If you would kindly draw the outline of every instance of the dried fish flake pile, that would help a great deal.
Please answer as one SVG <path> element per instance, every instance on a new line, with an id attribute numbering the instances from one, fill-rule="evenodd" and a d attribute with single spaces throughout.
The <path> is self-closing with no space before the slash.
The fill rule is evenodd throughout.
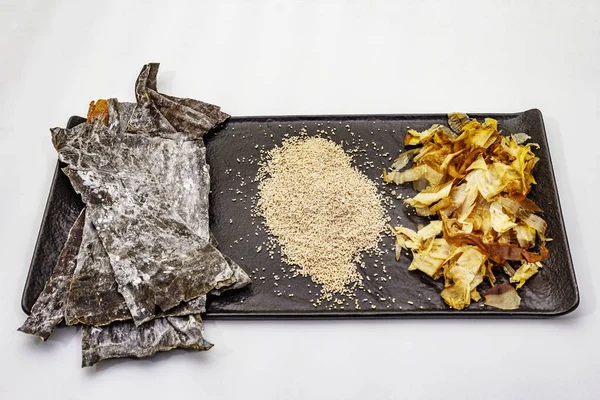
<path id="1" fill-rule="evenodd" d="M 342 147 L 328 139 L 316 137 L 293 137 L 269 152 L 265 161 L 258 174 L 259 184 L 258 191 L 257 214 L 264 218 L 266 228 L 280 246 L 284 261 L 297 268 L 299 274 L 310 277 L 313 282 L 321 285 L 323 298 L 331 299 L 334 294 L 352 295 L 355 288 L 362 286 L 362 278 L 357 269 L 357 265 L 364 251 L 375 251 L 386 227 L 386 213 L 376 186 L 371 180 L 351 165 L 351 160 Z"/>
<path id="2" fill-rule="evenodd" d="M 83 324 L 83 366 L 90 366 L 103 359 L 119 357 L 144 357 L 177 347 L 206 350 L 213 346 L 205 341 L 200 313 L 205 312 L 206 296 L 210 293 L 220 294 L 224 290 L 242 287 L 250 282 L 248 275 L 211 243 L 208 212 L 210 178 L 202 135 L 229 117 L 216 106 L 195 100 L 178 98 L 158 93 L 156 86 L 158 64 L 147 64 L 142 70 L 136 83 L 137 103 L 121 103 L 114 99 L 91 102 L 87 122 L 70 129 L 52 128 L 52 140 L 61 161 L 68 164 L 63 170 L 87 206 L 75 223 L 52 275 L 20 330 L 46 339 L 63 319 L 68 325 Z"/>
<path id="3" fill-rule="evenodd" d="M 391 228 L 396 238 L 396 258 L 400 257 L 402 250 L 410 250 L 414 256 L 408 270 L 419 270 L 435 279 L 444 278 L 444 288 L 440 295 L 451 308 L 460 310 L 482 298 L 477 288 L 486 278 L 493 287 L 496 280 L 494 270 L 503 269 L 518 289 L 542 267 L 541 261 L 548 257 L 546 230 L 548 225 L 537 213 L 543 211 L 527 196 L 535 182 L 532 171 L 538 160 L 533 151 L 538 145 L 534 143 L 525 143 L 529 138 L 527 134 L 503 135 L 499 132 L 496 119 L 487 118 L 482 122 L 470 118 L 465 114 L 455 113 L 448 116 L 449 127 L 437 124 L 421 132 L 409 129 L 405 137 L 404 146 L 420 146 L 401 153 L 389 171 L 383 170 L 383 180 L 391 185 L 412 182 L 419 193 L 404 202 L 414 208 L 419 216 L 439 217 L 417 231 L 400 226 Z M 520 298 L 514 287 L 504 284 L 487 292 L 485 304 L 503 309 L 519 308 Z"/>

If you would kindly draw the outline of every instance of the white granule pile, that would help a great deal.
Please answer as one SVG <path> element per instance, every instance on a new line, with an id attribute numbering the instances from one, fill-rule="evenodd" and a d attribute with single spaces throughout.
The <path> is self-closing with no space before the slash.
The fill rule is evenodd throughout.
<path id="1" fill-rule="evenodd" d="M 266 229 L 279 243 L 284 261 L 297 267 L 299 274 L 310 277 L 313 282 L 322 285 L 322 296 L 330 300 L 334 294 L 352 295 L 354 288 L 362 286 L 362 279 L 356 268 L 364 251 L 376 251 L 382 234 L 386 228 L 386 214 L 376 184 L 351 165 L 351 157 L 347 155 L 342 147 L 327 139 L 315 137 L 295 137 L 288 140 L 268 153 L 258 173 L 259 184 L 256 208 L 257 214 L 264 217 Z"/>

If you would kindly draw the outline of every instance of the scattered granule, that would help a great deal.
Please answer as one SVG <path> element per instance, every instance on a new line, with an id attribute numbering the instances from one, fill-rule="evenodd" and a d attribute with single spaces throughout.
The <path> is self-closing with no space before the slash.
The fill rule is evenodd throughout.
<path id="1" fill-rule="evenodd" d="M 261 165 L 257 177 L 259 182 L 256 214 L 264 218 L 267 231 L 278 241 L 285 262 L 296 267 L 299 274 L 310 277 L 314 283 L 322 285 L 322 296 L 330 300 L 334 294 L 352 295 L 354 288 L 362 286 L 362 279 L 356 268 L 364 251 L 375 251 L 385 229 L 387 217 L 377 186 L 363 174 L 352 166 L 352 158 L 346 154 L 342 147 L 327 139 L 316 137 L 295 137 L 284 141 L 281 147 L 277 147 L 267 153 L 265 161 Z"/>

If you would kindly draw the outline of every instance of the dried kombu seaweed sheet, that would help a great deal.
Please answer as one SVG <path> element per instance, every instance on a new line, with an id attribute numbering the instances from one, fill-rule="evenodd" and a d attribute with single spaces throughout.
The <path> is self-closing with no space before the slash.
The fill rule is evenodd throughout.
<path id="1" fill-rule="evenodd" d="M 197 350 L 208 350 L 213 346 L 204 339 L 204 328 L 200 315 L 188 315 L 190 316 L 157 318 L 137 327 L 132 321 L 117 322 L 104 327 L 84 326 L 82 330 L 82 367 L 92 366 L 101 360 L 126 357 L 141 358 L 150 356 L 160 351 L 166 351 L 177 348 L 183 348 Z"/>
<path id="2" fill-rule="evenodd" d="M 122 296 L 119 292 L 112 267 L 107 253 L 93 224 L 88 220 L 85 228 L 83 242 L 78 259 L 78 266 L 75 272 L 70 288 L 68 306 L 66 312 L 66 320 L 69 325 L 79 323 L 94 325 L 106 325 L 114 321 L 131 319 L 131 315 Z M 180 187 L 170 189 L 166 196 L 170 196 L 170 203 L 175 206 L 175 212 L 185 220 L 186 224 L 201 236 L 206 236 L 208 216 L 208 204 L 203 202 L 196 205 L 196 210 L 183 206 L 187 203 L 178 200 L 184 195 Z M 199 307 L 200 301 L 194 300 L 180 305 L 160 314 L 170 316 L 196 314 L 200 312 Z M 135 107 L 134 103 L 118 103 L 117 108 L 120 119 L 119 124 L 115 125 L 121 132 L 127 127 L 125 122 L 129 119 Z M 192 181 L 188 183 L 188 189 L 200 191 L 209 186 L 207 168 L 203 168 L 198 171 L 201 178 L 198 183 Z M 237 265 L 231 264 L 237 281 L 234 288 L 240 287 L 250 282 L 246 275 Z M 201 155 L 204 156 L 204 149 L 201 149 Z M 105 101 L 107 110 L 109 103 Z M 205 210 L 206 217 L 201 210 Z M 114 108 L 114 103 L 110 105 Z"/>
<path id="3" fill-rule="evenodd" d="M 109 258 L 101 242 L 97 232 L 90 219 L 86 219 L 81 246 L 77 259 L 77 266 L 73 274 L 68 296 L 68 301 L 65 313 L 65 318 L 68 325 L 80 323 L 91 325 L 106 325 L 114 321 L 127 320 L 132 318 L 123 296 L 119 293 L 113 270 L 110 264 Z M 204 297 L 199 297 L 163 312 L 156 311 L 158 316 L 171 316 L 195 314 L 200 313 L 204 306 Z"/>
<path id="4" fill-rule="evenodd" d="M 155 88 L 158 64 L 147 64 L 142 70 L 136 84 L 136 103 L 118 103 L 114 98 L 91 103 L 87 122 L 72 129 L 52 129 L 52 140 L 61 160 L 68 165 L 63 170 L 86 204 L 86 209 L 73 228 L 51 279 L 34 307 L 34 313 L 20 329 L 47 338 L 63 317 L 68 324 L 83 323 L 83 366 L 90 366 L 103 359 L 119 357 L 144 357 L 174 348 L 209 349 L 212 345 L 204 340 L 200 313 L 205 312 L 206 293 L 220 294 L 224 290 L 240 288 L 250 283 L 250 278 L 239 266 L 219 252 L 211 241 L 208 223 L 209 168 L 206 162 L 206 150 L 202 139 L 205 133 L 229 117 L 216 106 L 195 100 L 163 95 Z"/>
<path id="5" fill-rule="evenodd" d="M 197 114 L 198 102 L 171 98 L 158 101 L 160 96 L 153 94 L 160 106 L 151 102 L 141 103 L 134 109 L 127 125 L 136 127 L 137 133 L 124 133 L 122 119 L 126 119 L 130 106 L 121 106 L 113 99 L 108 101 L 109 117 L 107 126 L 98 120 L 91 124 L 84 124 L 70 130 L 53 129 L 53 141 L 61 159 L 70 165 L 64 170 L 88 207 L 88 215 L 97 230 L 112 267 L 118 287 L 136 324 L 140 324 L 154 318 L 157 306 L 162 310 L 168 310 L 181 303 L 237 282 L 239 277 L 246 281 L 247 276 L 240 269 L 237 275 L 218 250 L 209 244 L 208 215 L 209 177 L 199 127 L 193 124 L 194 118 L 189 119 L 178 114 Z M 148 122 L 147 135 L 139 126 L 140 117 L 135 117 L 142 108 L 150 109 L 153 122 Z M 189 127 L 198 131 L 186 138 L 186 132 L 178 132 Z M 225 114 L 217 112 L 218 118 L 224 118 Z M 151 128 L 160 120 L 159 128 Z M 141 83 L 141 77 L 138 81 L 138 95 Z M 158 135 L 162 130 L 169 135 Z"/>
<path id="6" fill-rule="evenodd" d="M 61 159 L 68 163 L 71 169 L 114 177 L 120 185 L 113 189 L 122 189 L 120 196 L 131 196 L 130 202 L 152 209 L 155 213 L 172 212 L 176 214 L 195 232 L 204 240 L 209 240 L 208 211 L 209 169 L 206 163 L 206 150 L 201 140 L 169 140 L 139 133 L 135 134 L 127 133 L 125 129 L 135 107 L 133 103 L 119 103 L 111 98 L 108 102 L 109 114 L 109 126 L 99 122 L 82 124 L 72 129 L 53 128 L 53 141 Z M 102 186 L 87 190 L 93 192 L 102 190 Z M 95 199 L 100 203 L 111 200 L 108 198 Z"/>
<path id="7" fill-rule="evenodd" d="M 67 325 L 73 325 L 77 323 L 82 323 L 92 325 L 105 325 L 113 321 L 130 319 L 131 316 L 122 296 L 118 291 L 108 256 L 90 219 L 86 218 L 84 226 L 80 249 L 76 261 L 77 265 L 73 274 L 68 294 L 65 318 Z"/>
<path id="8" fill-rule="evenodd" d="M 128 130 L 132 132 L 139 132 L 155 136 L 170 137 L 170 138 L 183 136 L 187 139 L 201 139 L 210 130 L 218 124 L 225 121 L 230 116 L 220 111 L 220 107 L 192 99 L 170 96 L 157 92 L 157 76 L 159 64 L 151 63 L 144 66 L 138 77 L 135 88 L 137 106 L 128 123 Z"/>
<path id="9" fill-rule="evenodd" d="M 233 270 L 233 279 L 236 282 L 231 285 L 221 288 L 216 288 L 211 291 L 210 294 L 221 295 L 224 291 L 238 289 L 243 287 L 251 283 L 251 279 L 241 267 L 230 258 L 226 256 L 223 256 Z"/>
<path id="10" fill-rule="evenodd" d="M 67 305 L 65 309 L 65 318 L 67 325 L 73 325 L 79 323 L 98 326 L 107 325 L 115 321 L 130 320 L 131 316 L 123 298 L 118 289 L 108 255 L 104 249 L 97 232 L 88 218 L 84 225 L 80 249 L 77 258 L 77 266 L 74 271 L 69 290 Z M 165 311 L 158 312 L 156 316 L 178 316 L 204 313 L 206 298 L 202 296 Z M 235 289 L 244 286 L 249 283 L 249 279 L 237 264 L 225 257 L 233 270 L 236 281 L 232 286 L 225 289 Z"/>
<path id="11" fill-rule="evenodd" d="M 79 215 L 69 233 L 65 244 L 60 254 L 56 265 L 42 292 L 36 301 L 32 308 L 31 313 L 19 330 L 26 333 L 39 336 L 44 340 L 48 338 L 56 327 L 64 319 L 64 310 L 66 305 L 68 289 L 76 264 L 77 255 L 79 250 L 82 239 L 85 216 L 85 209 Z"/>

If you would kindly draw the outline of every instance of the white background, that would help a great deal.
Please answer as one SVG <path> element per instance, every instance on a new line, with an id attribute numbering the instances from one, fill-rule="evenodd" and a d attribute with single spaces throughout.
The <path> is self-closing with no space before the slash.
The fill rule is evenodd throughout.
<path id="1" fill-rule="evenodd" d="M 392 1 L 354 2 L 328 1 L 215 2 L 19 1 L 0 1 L 0 257 L 0 398 L 91 399 L 135 398 L 386 399 L 453 398 L 592 399 L 600 394 L 600 323 L 598 317 L 598 236 L 600 231 L 598 161 L 600 157 L 600 1 L 504 1 L 492 2 Z M 208 321 L 206 337 L 217 345 L 206 353 L 171 352 L 150 359 L 107 362 L 95 368 L 80 369 L 80 331 L 60 328 L 46 344 L 15 330 L 24 321 L 20 299 L 56 160 L 48 128 L 64 125 L 71 114 L 85 114 L 90 99 L 112 97 L 132 101 L 134 81 L 143 63 L 160 61 L 159 89 L 168 94 L 197 98 L 217 104 L 233 115 L 372 113 L 423 113 L 462 110 L 469 112 L 517 112 L 536 107 L 543 111 L 581 296 L 580 308 L 569 316 L 547 320 L 240 321 Z"/>

